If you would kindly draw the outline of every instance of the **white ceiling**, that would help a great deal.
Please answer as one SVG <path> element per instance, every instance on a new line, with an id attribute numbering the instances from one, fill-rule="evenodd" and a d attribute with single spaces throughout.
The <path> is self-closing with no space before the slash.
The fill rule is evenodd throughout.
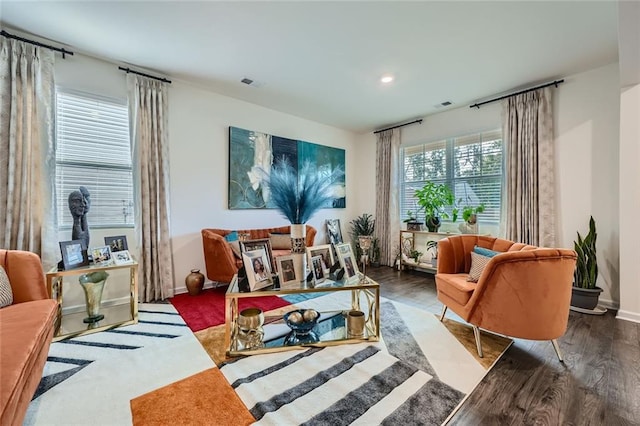
<path id="1" fill-rule="evenodd" d="M 0 19 L 7 27 L 40 36 L 89 54 L 144 68 L 176 80 L 188 80 L 222 94 L 319 122 L 360 133 L 421 117 L 439 111 L 435 106 L 445 101 L 453 102 L 452 108 L 468 105 L 493 95 L 547 81 L 614 62 L 618 59 L 617 24 L 617 3 L 613 1 L 490 2 L 480 1 L 416 2 L 380 1 L 214 2 L 142 1 L 22 1 L 0 0 Z M 386 72 L 396 76 L 395 83 L 384 86 L 378 80 Z M 244 76 L 259 82 L 258 87 L 250 87 L 239 82 Z"/>

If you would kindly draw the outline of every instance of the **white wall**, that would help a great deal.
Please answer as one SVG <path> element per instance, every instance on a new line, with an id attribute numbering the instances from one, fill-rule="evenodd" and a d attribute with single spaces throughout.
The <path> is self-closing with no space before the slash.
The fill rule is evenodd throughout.
<path id="1" fill-rule="evenodd" d="M 620 99 L 620 156 L 619 160 L 620 168 L 620 190 L 619 215 L 620 229 L 624 231 L 620 233 L 620 308 L 618 312 L 618 318 L 640 322 L 640 269 L 638 263 L 640 248 L 640 235 L 637 217 L 640 210 L 640 84 L 621 89 Z"/>
<path id="2" fill-rule="evenodd" d="M 275 210 L 227 210 L 228 159 L 228 127 L 233 126 L 344 149 L 346 154 L 347 209 L 323 209 L 308 223 L 317 229 L 316 243 L 324 243 L 326 239 L 324 221 L 329 218 L 341 219 L 343 237 L 348 236 L 348 222 L 361 213 L 356 203 L 359 181 L 354 146 L 355 134 L 220 95 L 186 83 L 175 82 L 171 86 L 169 102 L 171 208 L 171 228 L 176 287 L 179 291 L 183 290 L 185 277 L 193 267 L 205 272 L 204 260 L 200 230 L 204 228 L 248 229 L 288 225 L 288 221 Z"/>
<path id="3" fill-rule="evenodd" d="M 565 83 L 553 90 L 554 104 L 554 134 L 556 154 L 556 196 L 557 246 L 572 248 L 578 230 L 583 234 L 588 231 L 589 216 L 593 214 L 597 227 L 600 276 L 598 285 L 605 289 L 600 300 L 605 304 L 616 306 L 619 301 L 619 230 L 617 209 L 619 197 L 618 181 L 619 129 L 619 80 L 617 63 L 578 74 L 565 77 Z M 464 106 L 426 117 L 422 125 L 413 125 L 402 128 L 402 144 L 408 146 L 501 127 L 501 104 L 496 102 L 477 109 Z M 375 146 L 375 137 L 371 133 L 358 137 L 358 169 L 362 170 L 375 164 L 375 152 L 361 151 L 364 146 Z M 367 175 L 371 178 L 364 180 L 361 192 L 366 194 L 374 191 L 374 184 L 369 182 L 376 177 L 374 172 Z M 371 199 L 361 199 L 359 204 L 365 209 L 375 209 L 375 201 Z"/>

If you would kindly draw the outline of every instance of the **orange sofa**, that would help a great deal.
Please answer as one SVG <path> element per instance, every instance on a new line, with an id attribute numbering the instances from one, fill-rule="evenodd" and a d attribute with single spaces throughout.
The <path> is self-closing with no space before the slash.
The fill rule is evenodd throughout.
<path id="1" fill-rule="evenodd" d="M 0 309 L 0 425 L 22 425 L 27 409 L 41 379 L 53 334 L 57 313 L 57 302 L 49 298 L 45 284 L 45 279 L 40 259 L 36 254 L 28 252 L 0 250 L 0 263 L 6 271 L 13 293 L 13 304 Z"/>
<path id="2" fill-rule="evenodd" d="M 235 230 L 214 229 L 204 229 L 201 231 L 202 237 L 205 262 L 208 279 L 215 282 L 229 283 L 242 265 L 242 260 L 237 258 L 234 254 L 229 244 L 224 237 Z M 258 239 L 269 238 L 269 234 L 290 234 L 290 226 L 282 226 L 284 227 L 258 229 L 240 230 L 236 230 L 239 233 L 246 233 L 250 234 L 249 239 Z M 306 246 L 309 247 L 313 246 L 316 234 L 316 229 L 309 225 L 306 225 Z M 289 254 L 291 250 L 281 250 L 273 249 L 273 257 Z"/>
<path id="3" fill-rule="evenodd" d="M 479 328 L 512 337 L 534 340 L 551 340 L 558 357 L 562 361 L 556 339 L 565 333 L 568 321 L 573 275 L 576 262 L 576 253 L 571 249 L 540 248 L 493 237 L 471 235 L 458 235 L 440 240 L 438 244 L 438 264 L 436 277 L 437 297 L 444 304 L 441 321 L 448 307 L 474 327 L 478 354 L 482 356 Z M 467 281 L 471 265 L 471 253 L 476 246 L 504 253 L 491 257 L 476 283 Z"/>

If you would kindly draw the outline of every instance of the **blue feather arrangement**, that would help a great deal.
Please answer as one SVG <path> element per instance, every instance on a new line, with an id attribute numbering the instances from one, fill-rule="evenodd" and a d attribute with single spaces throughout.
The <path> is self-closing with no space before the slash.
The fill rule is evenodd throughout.
<path id="1" fill-rule="evenodd" d="M 344 175 L 344 169 L 336 168 L 330 173 L 321 173 L 309 162 L 305 162 L 299 172 L 284 158 L 278 160 L 265 179 L 271 193 L 271 200 L 278 210 L 293 224 L 304 224 L 320 209 L 335 198 L 331 190 L 334 183 Z"/>

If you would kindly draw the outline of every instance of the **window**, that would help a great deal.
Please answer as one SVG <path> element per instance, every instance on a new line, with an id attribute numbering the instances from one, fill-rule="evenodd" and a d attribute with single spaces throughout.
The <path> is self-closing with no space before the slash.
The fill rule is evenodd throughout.
<path id="1" fill-rule="evenodd" d="M 402 151 L 403 168 L 401 202 L 401 218 L 406 219 L 408 210 L 416 211 L 418 206 L 413 195 L 415 190 L 422 188 L 426 181 L 432 181 L 436 183 L 444 183 L 452 189 L 460 207 L 467 205 L 476 206 L 483 203 L 486 209 L 478 218 L 481 223 L 498 225 L 500 221 L 502 185 L 503 149 L 501 130 L 488 132 L 444 140 L 417 146 L 406 147 Z"/>
<path id="2" fill-rule="evenodd" d="M 91 207 L 87 217 L 90 226 L 95 228 L 106 227 L 130 227 L 134 225 L 132 164 L 130 144 L 128 110 L 126 102 L 99 97 L 95 95 L 57 88 L 56 95 L 56 190 L 58 227 L 72 227 L 73 220 L 68 207 L 68 197 L 71 192 L 78 190 L 80 186 L 86 187 L 91 195 Z"/>

